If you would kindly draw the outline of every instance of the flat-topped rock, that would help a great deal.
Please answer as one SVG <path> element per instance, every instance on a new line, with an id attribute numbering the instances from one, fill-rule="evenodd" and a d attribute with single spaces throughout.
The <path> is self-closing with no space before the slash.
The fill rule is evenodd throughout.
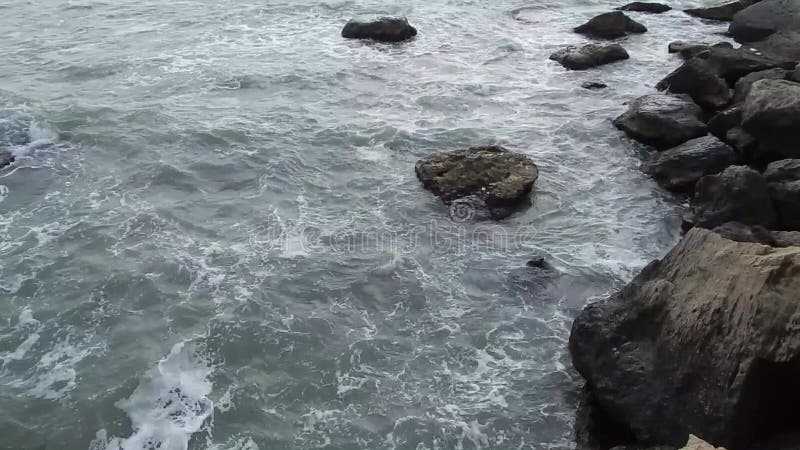
<path id="1" fill-rule="evenodd" d="M 507 217 L 527 201 L 531 190 L 538 177 L 538 168 L 527 156 L 494 146 L 488 147 L 475 147 L 450 153 L 438 154 L 422 159 L 416 163 L 416 173 L 423 186 L 450 206 L 455 220 L 461 221 L 478 219 L 485 212 L 488 218 L 497 220 Z"/>
<path id="2" fill-rule="evenodd" d="M 343 38 L 356 39 L 369 39 L 381 42 L 399 42 L 409 40 L 417 35 L 417 30 L 409 24 L 407 20 L 403 18 L 396 18 L 385 17 L 370 21 L 350 20 L 344 27 L 341 34 Z"/>
<path id="3" fill-rule="evenodd" d="M 550 57 L 550 59 L 558 62 L 566 68 L 574 70 L 582 70 L 622 60 L 629 59 L 629 55 L 625 49 L 619 44 L 589 44 L 578 47 L 571 46 L 554 53 Z"/>
<path id="4" fill-rule="evenodd" d="M 651 94 L 635 99 L 629 106 L 627 111 L 614 120 L 614 125 L 635 140 L 660 149 L 667 149 L 707 134 L 707 126 L 701 119 L 703 114 L 701 108 L 694 103 L 690 97 L 683 95 Z"/>
<path id="5" fill-rule="evenodd" d="M 641 12 L 653 13 L 656 14 L 667 12 L 673 9 L 668 5 L 660 3 L 648 2 L 635 1 L 615 9 L 622 11 Z"/>

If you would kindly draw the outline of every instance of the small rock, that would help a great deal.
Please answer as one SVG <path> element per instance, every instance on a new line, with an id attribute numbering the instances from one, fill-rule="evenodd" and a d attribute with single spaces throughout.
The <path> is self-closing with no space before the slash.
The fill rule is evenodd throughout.
<path id="1" fill-rule="evenodd" d="M 0 152 L 0 168 L 2 168 L 11 164 L 15 161 L 15 156 L 11 151 L 3 150 L 1 151 Z"/>
<path id="2" fill-rule="evenodd" d="M 625 11 L 639 12 L 656 13 L 663 13 L 671 10 L 672 8 L 667 5 L 659 3 L 636 1 L 615 9 Z"/>
<path id="3" fill-rule="evenodd" d="M 730 166 L 737 163 L 739 157 L 733 149 L 713 136 L 704 136 L 687 142 L 658 154 L 655 158 L 644 166 L 645 172 L 650 173 L 664 188 L 674 191 L 687 191 L 693 189 L 697 181 L 704 176 L 718 173 Z"/>
<path id="4" fill-rule="evenodd" d="M 500 147 L 475 147 L 467 149 L 428 157 L 417 162 L 415 169 L 417 175 L 424 187 L 432 192 L 450 206 L 453 216 L 453 205 L 461 206 L 453 220 L 464 221 L 477 220 L 477 211 L 469 209 L 477 205 L 479 210 L 485 208 L 492 219 L 499 220 L 511 214 L 528 200 L 531 189 L 538 177 L 538 168 L 527 156 L 509 151 Z"/>
<path id="5" fill-rule="evenodd" d="M 550 59 L 558 62 L 566 68 L 574 70 L 582 70 L 622 60 L 629 59 L 628 53 L 621 45 L 617 44 L 604 45 L 600 44 L 588 44 L 580 47 L 571 46 L 552 54 Z"/>
<path id="6" fill-rule="evenodd" d="M 543 256 L 537 256 L 532 259 L 526 263 L 526 267 L 535 268 L 546 270 L 555 270 L 554 266 L 551 265 Z"/>
<path id="7" fill-rule="evenodd" d="M 731 166 L 719 174 L 705 176 L 700 179 L 695 186 L 695 193 L 691 203 L 691 209 L 687 220 L 695 226 L 712 229 L 727 222 L 735 221 L 750 225 L 759 225 L 769 228 L 776 222 L 776 216 L 770 198 L 767 182 L 761 174 L 745 166 Z"/>
<path id="8" fill-rule="evenodd" d="M 598 89 L 603 89 L 608 87 L 605 83 L 599 82 L 585 82 L 581 84 L 581 88 L 593 90 Z"/>
<path id="9" fill-rule="evenodd" d="M 599 38 L 612 39 L 625 36 L 630 33 L 643 33 L 648 30 L 645 26 L 633 20 L 620 11 L 615 11 L 596 16 L 584 24 L 575 28 L 575 32 Z"/>
<path id="10" fill-rule="evenodd" d="M 777 214 L 777 229 L 800 231 L 800 159 L 787 159 L 770 163 L 764 173 L 764 177 L 767 182 L 770 196 Z"/>
<path id="11" fill-rule="evenodd" d="M 761 0 L 739 0 L 733 2 L 712 7 L 687 9 L 688 10 L 683 11 L 692 16 L 710 20 L 721 21 L 731 21 L 736 13 L 752 5 Z"/>
<path id="12" fill-rule="evenodd" d="M 657 89 L 680 94 L 689 94 L 695 102 L 702 107 L 709 110 L 720 110 L 730 103 L 732 95 L 726 81 L 717 75 L 715 68 L 702 56 L 709 52 L 707 51 L 686 62 L 656 85 Z"/>
<path id="13" fill-rule="evenodd" d="M 358 39 L 370 39 L 381 42 L 401 42 L 412 38 L 417 35 L 417 30 L 405 19 L 384 17 L 371 22 L 363 22 L 352 20 L 346 24 L 341 33 L 343 38 Z"/>
<path id="14" fill-rule="evenodd" d="M 707 134 L 707 125 L 700 120 L 702 116 L 702 110 L 687 96 L 679 95 L 651 94 L 639 98 L 633 101 L 626 112 L 614 120 L 614 125 L 636 140 L 659 149 L 667 149 Z"/>

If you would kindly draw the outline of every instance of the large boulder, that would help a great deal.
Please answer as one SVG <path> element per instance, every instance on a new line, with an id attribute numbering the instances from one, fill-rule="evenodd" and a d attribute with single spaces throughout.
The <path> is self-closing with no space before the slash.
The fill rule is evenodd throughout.
<path id="1" fill-rule="evenodd" d="M 753 83 L 760 80 L 765 79 L 781 80 L 786 78 L 789 72 L 788 70 L 780 68 L 775 68 L 751 73 L 739 79 L 736 83 L 734 88 L 733 103 L 737 104 L 745 102 Z"/>
<path id="2" fill-rule="evenodd" d="M 761 0 L 739 0 L 733 2 L 711 7 L 686 9 L 684 12 L 692 16 L 710 20 L 723 21 L 731 21 L 736 13 L 756 3 Z"/>
<path id="3" fill-rule="evenodd" d="M 800 231 L 800 159 L 788 159 L 774 162 L 769 164 L 763 175 L 767 182 L 770 196 L 777 214 L 777 229 Z"/>
<path id="4" fill-rule="evenodd" d="M 607 45 L 597 44 L 588 44 L 580 47 L 571 46 L 552 54 L 550 59 L 558 62 L 568 69 L 577 70 L 584 70 L 589 68 L 623 60 L 629 59 L 629 55 L 625 49 L 619 44 L 611 44 Z"/>
<path id="5" fill-rule="evenodd" d="M 763 0 L 737 13 L 734 17 L 729 27 L 729 32 L 738 42 L 749 42 L 761 40 L 776 32 L 784 30 L 800 30 L 800 2 L 793 0 Z"/>
<path id="6" fill-rule="evenodd" d="M 720 42 L 712 45 L 710 44 L 695 42 L 675 41 L 668 44 L 668 53 L 679 53 L 681 57 L 688 60 L 707 50 L 714 48 L 733 48 L 733 45 L 729 42 Z"/>
<path id="7" fill-rule="evenodd" d="M 485 211 L 491 219 L 501 219 L 508 216 L 529 199 L 529 194 L 538 176 L 538 168 L 527 156 L 509 151 L 500 147 L 474 147 L 449 153 L 435 155 L 419 160 L 415 167 L 417 176 L 425 188 L 431 191 L 451 207 L 451 214 L 454 220 L 461 221 L 478 219 Z"/>
<path id="8" fill-rule="evenodd" d="M 744 103 L 742 118 L 742 125 L 745 130 L 759 140 L 758 159 L 768 162 L 779 159 L 800 157 L 800 84 L 785 80 L 762 79 L 753 83 Z"/>
<path id="9" fill-rule="evenodd" d="M 704 58 L 698 56 L 689 60 L 662 80 L 656 85 L 657 89 L 680 94 L 688 94 L 697 104 L 706 109 L 713 110 L 722 109 L 730 103 L 732 96 L 730 89 L 725 80 L 718 76 L 714 67 Z"/>
<path id="10" fill-rule="evenodd" d="M 734 221 L 749 225 L 760 225 L 770 229 L 776 220 L 776 215 L 770 199 L 767 183 L 763 176 L 751 168 L 744 166 L 730 166 L 717 175 L 710 175 L 702 177 L 695 185 L 695 192 L 691 202 L 691 207 L 685 218 L 690 225 L 711 229 L 728 222 Z"/>
<path id="11" fill-rule="evenodd" d="M 663 13 L 671 10 L 672 8 L 667 5 L 659 3 L 636 1 L 625 5 L 621 7 L 616 8 L 617 10 L 626 11 L 638 12 L 657 13 Z"/>
<path id="12" fill-rule="evenodd" d="M 593 37 L 607 39 L 613 39 L 625 36 L 632 33 L 643 33 L 648 30 L 645 26 L 635 21 L 620 11 L 612 12 L 601 14 L 593 18 L 586 23 L 575 28 L 575 32 Z"/>
<path id="13" fill-rule="evenodd" d="M 701 120 L 702 110 L 687 96 L 681 95 L 651 94 L 635 99 L 629 106 L 627 111 L 614 120 L 614 125 L 625 132 L 629 136 L 641 142 L 659 149 L 667 149 L 683 143 L 687 141 L 707 134 L 707 125 Z"/>
<path id="14" fill-rule="evenodd" d="M 383 17 L 373 21 L 365 22 L 354 20 L 349 21 L 344 27 L 341 34 L 343 38 L 358 39 L 370 39 L 381 42 L 399 42 L 411 39 L 417 35 L 417 29 L 410 25 L 406 19 Z"/>
<path id="15" fill-rule="evenodd" d="M 746 44 L 750 47 L 766 56 L 787 61 L 800 61 L 800 31 L 796 30 L 783 30 L 775 33 L 763 40 Z"/>
<path id="16" fill-rule="evenodd" d="M 584 376 L 596 401 L 612 419 L 627 426 L 640 443 L 682 445 L 690 432 L 733 450 L 744 450 L 757 439 L 766 437 L 796 425 L 796 406 L 800 398 L 800 329 L 797 324 L 800 319 L 800 247 L 779 248 L 728 240 L 709 230 L 693 229 L 662 260 L 651 263 L 622 291 L 608 299 L 588 305 L 574 322 L 569 342 L 569 348 L 575 368 Z"/>
<path id="17" fill-rule="evenodd" d="M 728 167 L 737 163 L 738 155 L 732 148 L 715 137 L 710 135 L 691 140 L 676 147 L 660 153 L 644 165 L 644 170 L 652 175 L 660 185 L 669 190 L 676 191 L 688 191 L 694 188 L 697 181 L 704 176 L 719 173 Z"/>

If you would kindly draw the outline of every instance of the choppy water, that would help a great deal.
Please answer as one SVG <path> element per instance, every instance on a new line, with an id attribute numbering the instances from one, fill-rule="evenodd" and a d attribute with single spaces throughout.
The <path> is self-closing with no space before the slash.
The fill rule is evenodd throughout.
<path id="1" fill-rule="evenodd" d="M 405 1 L 389 8 L 376 1 L 173 1 L 9 0 L 0 7 L 0 144 L 18 154 L 17 165 L 0 171 L 0 449 L 376 449 L 569 448 L 578 380 L 565 349 L 571 319 L 586 302 L 615 290 L 647 262 L 663 254 L 677 238 L 677 202 L 638 171 L 640 150 L 614 130 L 609 121 L 678 63 L 665 46 L 674 39 L 713 39 L 714 28 L 676 12 L 658 16 L 637 15 L 652 31 L 625 41 L 633 60 L 592 71 L 567 73 L 546 57 L 559 46 L 584 40 L 568 29 L 618 3 L 610 1 Z M 493 142 L 530 155 L 542 169 L 531 208 L 497 224 L 464 227 L 450 222 L 446 208 L 419 186 L 412 169 L 416 160 L 434 152 Z M 405 13 L 421 31 L 418 40 L 398 46 L 341 40 L 339 30 L 350 16 Z M 534 254 L 545 254 L 565 276 L 544 285 L 523 265 Z M 588 91 L 578 86 L 594 79 L 610 84 L 608 90 Z"/>

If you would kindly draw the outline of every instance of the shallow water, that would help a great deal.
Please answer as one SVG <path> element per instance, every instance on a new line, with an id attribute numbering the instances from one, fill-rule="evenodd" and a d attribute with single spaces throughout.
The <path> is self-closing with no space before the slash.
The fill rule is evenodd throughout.
<path id="1" fill-rule="evenodd" d="M 671 40 L 716 40 L 723 27 L 704 24 L 677 11 L 655 17 L 633 13 L 651 32 L 623 40 L 633 59 L 587 72 L 568 72 L 546 58 L 562 45 L 584 41 L 568 29 L 618 4 L 610 1 L 491 2 L 436 0 L 382 6 L 380 1 L 50 1 L 10 0 L 1 7 L 0 144 L 18 154 L 16 166 L 0 170 L 0 449 L 377 449 L 570 448 L 579 378 L 571 368 L 565 346 L 571 321 L 583 304 L 612 292 L 676 242 L 680 200 L 665 193 L 637 169 L 645 150 L 626 139 L 609 124 L 629 100 L 646 92 L 679 62 L 665 50 Z M 416 160 L 432 153 L 485 144 L 499 144 L 533 157 L 541 171 L 531 207 L 497 224 L 470 225 L 451 222 L 445 206 L 421 189 L 412 170 Z M 413 43 L 386 45 L 342 40 L 338 32 L 349 17 L 375 14 L 407 15 L 421 33 Z M 544 255 L 565 275 L 544 283 L 524 263 L 536 254 Z M 598 80 L 610 86 L 600 92 L 581 89 L 581 82 Z"/>

